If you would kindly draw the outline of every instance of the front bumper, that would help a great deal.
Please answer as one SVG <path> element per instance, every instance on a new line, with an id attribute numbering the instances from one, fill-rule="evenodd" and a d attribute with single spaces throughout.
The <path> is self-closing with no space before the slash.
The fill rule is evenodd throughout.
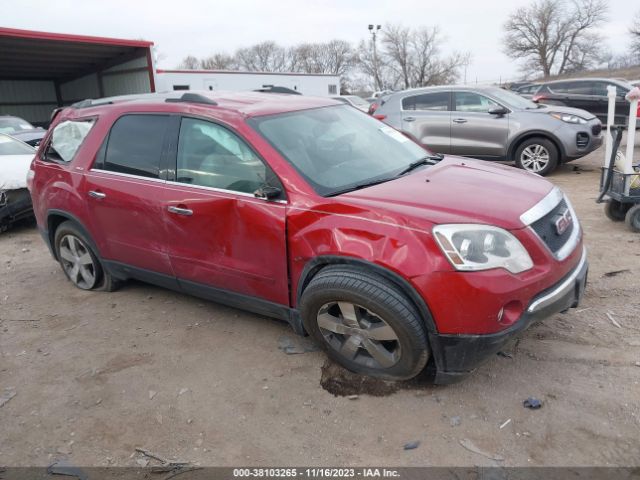
<path id="1" fill-rule="evenodd" d="M 583 296 L 587 280 L 588 266 L 586 251 L 583 249 L 582 257 L 577 266 L 559 282 L 534 297 L 525 311 L 517 321 L 507 329 L 496 333 L 483 335 L 455 335 L 430 333 L 429 337 L 435 364 L 435 383 L 442 384 L 453 383 L 470 373 L 482 363 L 502 349 L 507 343 L 534 323 L 555 314 L 578 306 Z"/>

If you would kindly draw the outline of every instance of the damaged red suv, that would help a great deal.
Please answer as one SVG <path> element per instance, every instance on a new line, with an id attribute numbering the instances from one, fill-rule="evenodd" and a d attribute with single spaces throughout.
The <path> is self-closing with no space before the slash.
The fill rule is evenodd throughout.
<path id="1" fill-rule="evenodd" d="M 560 190 L 536 175 L 474 160 L 434 155 L 397 131 L 355 109 L 329 99 L 257 93 L 208 94 L 155 94 L 81 102 L 57 114 L 30 169 L 29 184 L 41 235 L 71 282 L 81 289 L 112 290 L 131 277 L 289 322 L 297 333 L 311 335 L 333 359 L 354 372 L 390 379 L 410 379 L 430 364 L 438 384 L 454 381 L 473 369 L 533 322 L 578 305 L 587 277 L 587 262 L 579 223 L 568 200 Z"/>

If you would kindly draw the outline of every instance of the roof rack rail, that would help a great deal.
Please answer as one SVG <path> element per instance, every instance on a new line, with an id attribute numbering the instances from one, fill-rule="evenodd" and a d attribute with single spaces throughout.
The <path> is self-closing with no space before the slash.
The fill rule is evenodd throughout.
<path id="1" fill-rule="evenodd" d="M 173 103 L 179 103 L 184 102 L 195 103 L 199 103 L 211 105 L 219 105 L 214 100 L 210 98 L 200 94 L 194 93 L 184 93 L 181 97 L 177 98 L 166 98 L 164 102 Z"/>

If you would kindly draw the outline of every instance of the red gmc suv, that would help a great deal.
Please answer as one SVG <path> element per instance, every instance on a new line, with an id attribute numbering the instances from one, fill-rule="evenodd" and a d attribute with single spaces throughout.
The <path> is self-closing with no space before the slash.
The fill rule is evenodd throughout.
<path id="1" fill-rule="evenodd" d="M 125 279 L 134 278 L 287 321 L 298 334 L 310 334 L 335 360 L 353 371 L 389 379 L 409 379 L 431 362 L 437 383 L 451 382 L 471 371 L 534 321 L 578 305 L 584 290 L 588 268 L 580 225 L 566 196 L 549 182 L 533 174 L 468 159 L 434 155 L 400 133 L 364 113 L 330 99 L 258 93 L 173 93 L 84 101 L 57 113 L 33 163 L 28 178 L 40 232 L 67 276 L 78 288 L 112 290 Z"/>

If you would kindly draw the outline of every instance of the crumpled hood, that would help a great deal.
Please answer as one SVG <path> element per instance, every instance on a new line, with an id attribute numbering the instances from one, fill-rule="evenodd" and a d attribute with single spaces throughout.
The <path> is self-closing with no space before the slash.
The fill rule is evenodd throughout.
<path id="1" fill-rule="evenodd" d="M 418 226 L 422 219 L 435 224 L 450 223 L 478 223 L 495 225 L 507 229 L 516 229 L 524 227 L 519 217 L 537 203 L 552 190 L 553 184 L 537 175 L 510 167 L 477 160 L 448 156 L 436 165 L 419 170 L 394 180 L 336 197 L 360 207 L 367 207 L 381 215 L 386 211 L 394 213 L 393 217 L 403 216 L 399 224 Z"/>

